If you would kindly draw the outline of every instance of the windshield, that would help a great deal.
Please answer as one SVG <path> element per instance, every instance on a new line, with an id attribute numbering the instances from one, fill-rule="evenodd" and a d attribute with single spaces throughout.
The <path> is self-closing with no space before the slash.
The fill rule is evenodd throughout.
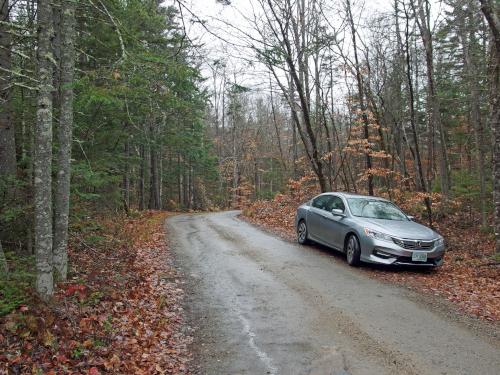
<path id="1" fill-rule="evenodd" d="M 351 198 L 347 199 L 351 213 L 355 216 L 368 218 L 392 220 L 407 221 L 408 219 L 404 213 L 396 206 L 390 202 L 365 198 Z"/>

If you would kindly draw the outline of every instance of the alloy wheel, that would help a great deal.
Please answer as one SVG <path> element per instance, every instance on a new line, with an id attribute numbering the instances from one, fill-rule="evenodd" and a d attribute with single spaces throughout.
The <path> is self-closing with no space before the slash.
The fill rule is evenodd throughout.
<path id="1" fill-rule="evenodd" d="M 307 229 L 306 225 L 303 221 L 299 224 L 298 231 L 298 238 L 300 243 L 301 243 L 305 242 L 307 233 Z"/>
<path id="2" fill-rule="evenodd" d="M 353 237 L 352 236 L 349 240 L 347 248 L 347 254 L 348 262 L 351 263 L 353 259 L 355 248 L 355 241 Z"/>
<path id="3" fill-rule="evenodd" d="M 348 264 L 352 266 L 358 266 L 360 262 L 360 245 L 358 239 L 353 235 L 351 235 L 348 241 L 346 251 L 346 256 Z"/>

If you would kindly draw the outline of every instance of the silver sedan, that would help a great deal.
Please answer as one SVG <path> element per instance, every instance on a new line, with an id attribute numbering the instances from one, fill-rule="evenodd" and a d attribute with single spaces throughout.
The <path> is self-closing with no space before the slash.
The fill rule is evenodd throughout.
<path id="1" fill-rule="evenodd" d="M 296 223 L 298 242 L 302 244 L 313 241 L 344 252 L 350 265 L 357 266 L 361 261 L 370 263 L 408 265 L 438 266 L 442 264 L 445 250 L 443 237 L 431 229 L 414 221 L 412 217 L 407 215 L 393 203 L 383 198 L 344 193 L 323 193 L 297 208 Z"/>

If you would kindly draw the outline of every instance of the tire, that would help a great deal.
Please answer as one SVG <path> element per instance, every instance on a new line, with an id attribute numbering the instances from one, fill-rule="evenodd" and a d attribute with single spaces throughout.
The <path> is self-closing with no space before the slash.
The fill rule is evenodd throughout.
<path id="1" fill-rule="evenodd" d="M 297 227 L 297 240 L 299 244 L 305 245 L 309 243 L 307 226 L 305 220 L 300 220 Z"/>
<path id="2" fill-rule="evenodd" d="M 352 234 L 349 237 L 346 244 L 346 253 L 347 263 L 351 266 L 355 267 L 359 266 L 360 262 L 361 249 L 359 241 L 357 237 L 357 236 Z"/>

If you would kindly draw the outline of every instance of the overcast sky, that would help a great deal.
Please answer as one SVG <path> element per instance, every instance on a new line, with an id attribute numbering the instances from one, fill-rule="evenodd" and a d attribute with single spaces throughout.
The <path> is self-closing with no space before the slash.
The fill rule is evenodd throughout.
<path id="1" fill-rule="evenodd" d="M 260 7 L 257 0 L 231 0 L 231 5 L 225 6 L 214 0 L 181 0 L 189 10 L 183 9 L 182 14 L 185 21 L 185 27 L 189 38 L 202 46 L 198 50 L 200 57 L 206 62 L 202 70 L 204 75 L 208 77 L 211 73 L 208 64 L 212 64 L 214 60 L 221 59 L 226 61 L 231 75 L 236 75 L 237 82 L 243 85 L 257 89 L 268 85 L 269 79 L 267 70 L 258 64 L 251 64 L 255 59 L 255 54 L 249 49 L 242 46 L 241 34 L 236 30 L 239 29 L 251 35 L 256 36 L 247 20 L 251 15 L 260 13 Z M 354 17 L 358 17 L 359 30 L 362 30 L 364 21 L 378 12 L 383 13 L 391 12 L 393 0 L 353 0 Z M 331 21 L 335 25 L 340 19 L 340 10 L 344 1 L 338 0 L 329 0 L 325 1 L 333 9 L 337 8 L 339 11 L 332 10 Z M 172 4 L 177 7 L 176 0 L 166 0 L 165 4 Z M 202 26 L 199 22 L 191 22 L 194 20 L 203 20 L 206 26 Z"/>

